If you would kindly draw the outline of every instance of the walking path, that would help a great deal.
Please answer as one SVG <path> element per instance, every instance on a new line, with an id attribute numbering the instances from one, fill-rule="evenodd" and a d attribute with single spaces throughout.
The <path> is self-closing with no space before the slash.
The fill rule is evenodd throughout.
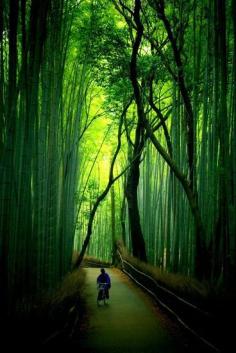
<path id="1" fill-rule="evenodd" d="M 120 271 L 116 269 L 107 269 L 107 273 L 111 276 L 112 286 L 110 293 L 110 299 L 108 305 L 97 306 L 96 299 L 97 294 L 96 283 L 96 279 L 100 272 L 99 268 L 87 268 L 88 301 L 90 310 L 90 318 L 88 334 L 80 339 L 80 347 L 79 352 L 90 353 L 185 353 L 184 347 L 179 345 L 176 340 L 166 327 L 162 317 L 155 308 L 151 300 L 148 296 Z"/>

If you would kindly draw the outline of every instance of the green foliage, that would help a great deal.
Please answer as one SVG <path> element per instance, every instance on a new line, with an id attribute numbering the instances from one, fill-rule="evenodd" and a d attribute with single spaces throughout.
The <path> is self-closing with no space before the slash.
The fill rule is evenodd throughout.
<path id="1" fill-rule="evenodd" d="M 141 130 L 145 132 L 143 137 L 144 147 L 139 168 L 140 175 L 138 193 L 139 210 L 149 262 L 166 270 L 189 275 L 194 274 L 198 240 L 195 235 L 197 221 L 202 220 L 203 230 L 200 242 L 209 261 L 206 270 L 209 280 L 216 284 L 220 277 L 224 283 L 231 282 L 236 269 L 235 248 L 235 189 L 235 156 L 235 114 L 236 110 L 235 73 L 235 21 L 230 2 L 179 0 L 164 1 L 164 9 L 156 7 L 157 1 L 142 1 L 140 17 L 144 30 L 137 56 L 137 81 L 144 115 L 153 130 L 155 138 L 167 154 L 171 154 L 167 147 L 172 147 L 171 168 L 148 140 L 143 120 L 138 125 L 137 103 L 134 99 L 123 115 L 123 109 L 134 95 L 130 74 L 130 64 L 137 33 L 134 16 L 134 0 L 120 2 L 107 0 L 78 0 L 40 2 L 15 0 L 3 2 L 3 10 L 0 14 L 0 146 L 1 159 L 0 206 L 0 229 L 1 285 L 5 292 L 1 301 L 7 309 L 29 300 L 26 312 L 32 303 L 34 295 L 54 286 L 70 268 L 73 246 L 77 250 L 81 250 L 92 205 L 107 182 L 110 164 L 117 142 L 117 130 L 122 115 L 124 122 L 122 128 L 121 149 L 113 171 L 116 175 L 126 168 L 132 157 L 133 143 Z M 111 235 L 115 219 L 115 237 L 119 239 L 122 231 L 127 247 L 132 251 L 127 204 L 123 200 L 128 173 L 114 186 L 115 200 L 108 197 L 101 205 L 96 215 L 93 239 L 89 245 L 88 254 L 110 261 L 113 247 Z M 175 175 L 173 164 L 183 176 L 186 188 L 181 186 Z M 194 197 L 194 206 L 189 203 L 189 190 Z M 190 166 L 190 145 L 192 149 L 193 162 Z M 195 209 L 199 210 L 198 217 L 192 217 Z M 169 276 L 165 283 L 176 281 Z M 189 177 L 193 173 L 193 184 Z M 219 11 L 219 5 L 226 6 Z M 152 92 L 153 103 L 149 101 Z"/>

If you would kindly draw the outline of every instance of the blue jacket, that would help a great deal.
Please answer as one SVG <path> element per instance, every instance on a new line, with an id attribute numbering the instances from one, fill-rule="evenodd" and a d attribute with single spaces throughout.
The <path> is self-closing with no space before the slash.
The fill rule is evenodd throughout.
<path id="1" fill-rule="evenodd" d="M 109 275 L 106 273 L 102 274 L 101 274 L 97 277 L 97 281 L 98 285 L 100 283 L 106 283 L 108 284 L 108 288 L 112 287 L 111 286 L 111 281 Z"/>

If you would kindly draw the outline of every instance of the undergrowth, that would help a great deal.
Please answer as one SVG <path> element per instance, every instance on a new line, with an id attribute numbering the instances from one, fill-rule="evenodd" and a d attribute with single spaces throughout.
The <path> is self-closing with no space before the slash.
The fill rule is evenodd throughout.
<path id="1" fill-rule="evenodd" d="M 200 281 L 195 278 L 178 273 L 170 273 L 150 264 L 143 262 L 129 254 L 126 248 L 122 244 L 118 242 L 118 249 L 122 255 L 122 257 L 139 270 L 150 276 L 157 281 L 157 283 L 168 289 L 174 293 L 207 311 L 223 315 L 226 309 L 231 310 L 233 306 L 235 309 L 235 288 L 227 289 L 223 287 L 215 285 L 205 280 Z"/>
<path id="2" fill-rule="evenodd" d="M 83 260 L 83 264 L 90 263 L 90 267 L 93 263 L 95 265 L 93 266 L 106 267 L 111 267 L 111 262 L 102 260 L 102 259 L 97 258 L 93 256 L 89 256 L 85 255 Z M 77 260 L 79 254 L 76 252 L 74 252 L 72 260 L 73 265 L 76 261 L 76 258 Z"/>
<path id="3" fill-rule="evenodd" d="M 31 309 L 26 312 L 20 304 L 18 306 L 18 312 L 11 316 L 5 324 L 4 331 L 4 335 L 5 343 L 9 346 L 17 344 L 19 347 L 29 349 L 42 348 L 47 345 L 60 346 L 64 343 L 68 344 L 75 335 L 79 340 L 79 335 L 85 328 L 87 319 L 87 315 L 85 287 L 85 272 L 82 268 L 67 274 L 57 288 L 38 297 L 31 306 Z"/>

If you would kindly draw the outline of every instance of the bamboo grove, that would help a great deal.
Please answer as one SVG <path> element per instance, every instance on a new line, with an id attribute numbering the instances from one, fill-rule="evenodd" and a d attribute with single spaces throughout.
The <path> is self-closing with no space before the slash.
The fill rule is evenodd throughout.
<path id="1" fill-rule="evenodd" d="M 236 247 L 236 118 L 236 1 L 214 0 L 52 0 L 0 0 L 0 151 L 1 155 L 0 204 L 1 311 L 8 315 L 20 306 L 29 311 L 36 296 L 53 288 L 71 268 L 73 252 L 85 253 L 110 261 L 114 260 L 115 242 L 120 239 L 133 255 L 166 271 L 183 274 L 229 285 L 235 273 Z"/>

